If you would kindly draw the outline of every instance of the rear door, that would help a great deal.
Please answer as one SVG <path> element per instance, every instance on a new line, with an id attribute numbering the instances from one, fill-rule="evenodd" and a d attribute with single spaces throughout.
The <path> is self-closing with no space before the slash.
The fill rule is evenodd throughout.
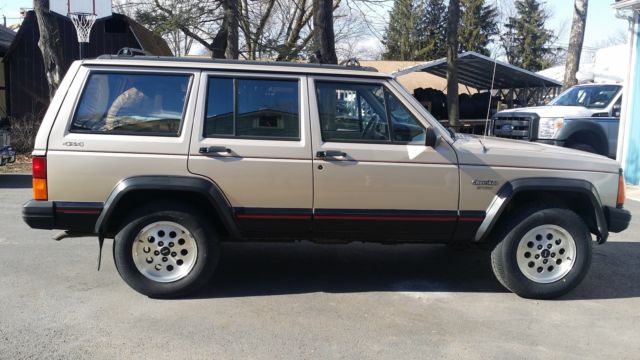
<path id="1" fill-rule="evenodd" d="M 224 72 L 203 72 L 200 84 L 200 105 L 196 111 L 188 163 L 189 171 L 209 178 L 219 186 L 233 207 L 236 219 L 245 236 L 261 238 L 286 237 L 303 237 L 310 232 L 312 209 L 312 166 L 306 77 L 294 75 L 279 75 Z"/>
<path id="2" fill-rule="evenodd" d="M 314 163 L 314 233 L 321 237 L 350 238 L 390 241 L 446 241 L 451 237 L 458 221 L 458 204 L 459 180 L 455 152 L 446 141 L 441 139 L 435 148 L 425 146 L 425 129 L 430 125 L 418 113 L 411 103 L 404 99 L 401 90 L 386 80 L 372 80 L 325 77 L 313 77 L 310 83 L 310 97 Z"/>

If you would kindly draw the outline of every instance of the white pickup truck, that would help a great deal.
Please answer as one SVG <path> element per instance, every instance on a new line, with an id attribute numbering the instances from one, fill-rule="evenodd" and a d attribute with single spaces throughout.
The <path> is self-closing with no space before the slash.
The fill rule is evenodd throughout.
<path id="1" fill-rule="evenodd" d="M 544 106 L 510 109 L 496 113 L 492 119 L 489 134 L 499 137 L 534 141 L 586 151 L 615 158 L 616 153 L 619 121 L 622 97 L 622 86 L 618 84 L 586 84 L 575 86 L 565 91 Z"/>

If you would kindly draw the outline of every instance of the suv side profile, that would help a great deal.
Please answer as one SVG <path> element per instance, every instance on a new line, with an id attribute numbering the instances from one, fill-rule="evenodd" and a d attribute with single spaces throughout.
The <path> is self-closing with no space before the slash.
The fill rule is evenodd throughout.
<path id="1" fill-rule="evenodd" d="M 173 58 L 122 57 L 105 56 L 73 63 L 51 103 L 37 135 L 33 157 L 33 199 L 23 207 L 23 220 L 33 228 L 67 230 L 59 237 L 90 235 L 115 239 L 113 253 L 118 272 L 133 289 L 151 297 L 176 297 L 195 291 L 209 280 L 219 262 L 221 241 L 275 241 L 304 239 L 319 242 L 369 241 L 387 243 L 416 242 L 483 246 L 491 250 L 494 274 L 506 288 L 525 298 L 553 298 L 568 292 L 585 277 L 591 261 L 592 233 L 603 244 L 610 233 L 627 229 L 631 214 L 623 209 L 624 185 L 618 164 L 605 157 L 547 145 L 459 135 L 444 128 L 390 76 L 360 68 L 338 66 L 230 61 L 177 60 Z"/>

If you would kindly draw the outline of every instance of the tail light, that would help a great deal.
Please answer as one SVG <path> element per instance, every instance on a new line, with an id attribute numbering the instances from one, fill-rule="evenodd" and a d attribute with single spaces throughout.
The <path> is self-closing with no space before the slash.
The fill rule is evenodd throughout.
<path id="1" fill-rule="evenodd" d="M 616 205 L 617 208 L 622 208 L 624 204 L 625 198 L 625 183 L 623 175 L 622 170 L 620 170 L 619 177 L 618 185 L 618 189 Z"/>
<path id="2" fill-rule="evenodd" d="M 32 174 L 33 178 L 32 182 L 33 190 L 33 198 L 36 200 L 48 200 L 47 183 L 47 172 L 46 157 L 34 156 L 32 159 Z"/>

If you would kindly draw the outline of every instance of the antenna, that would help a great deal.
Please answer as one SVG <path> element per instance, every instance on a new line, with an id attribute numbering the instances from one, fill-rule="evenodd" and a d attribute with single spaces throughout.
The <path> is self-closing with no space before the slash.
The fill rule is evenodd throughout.
<path id="1" fill-rule="evenodd" d="M 494 54 L 494 62 L 492 78 L 491 85 L 489 93 L 489 97 L 488 104 L 487 113 L 485 123 L 484 134 L 484 138 L 486 138 L 488 132 L 489 118 L 491 107 L 492 98 L 492 94 L 494 87 L 496 69 L 497 65 L 497 61 Z"/>
<path id="2" fill-rule="evenodd" d="M 483 139 L 486 139 L 487 134 L 489 129 L 488 130 L 489 122 L 489 118 L 491 107 L 491 103 L 493 94 L 495 80 L 495 76 L 497 64 L 497 52 L 494 52 L 493 57 L 494 63 L 492 77 L 491 85 L 489 93 L 489 97 L 487 109 L 487 113 L 485 121 L 485 126 L 484 130 Z M 496 8 L 496 12 L 499 13 L 499 5 L 497 0 L 495 3 Z M 484 149 L 484 145 L 483 143 L 483 147 Z"/>

